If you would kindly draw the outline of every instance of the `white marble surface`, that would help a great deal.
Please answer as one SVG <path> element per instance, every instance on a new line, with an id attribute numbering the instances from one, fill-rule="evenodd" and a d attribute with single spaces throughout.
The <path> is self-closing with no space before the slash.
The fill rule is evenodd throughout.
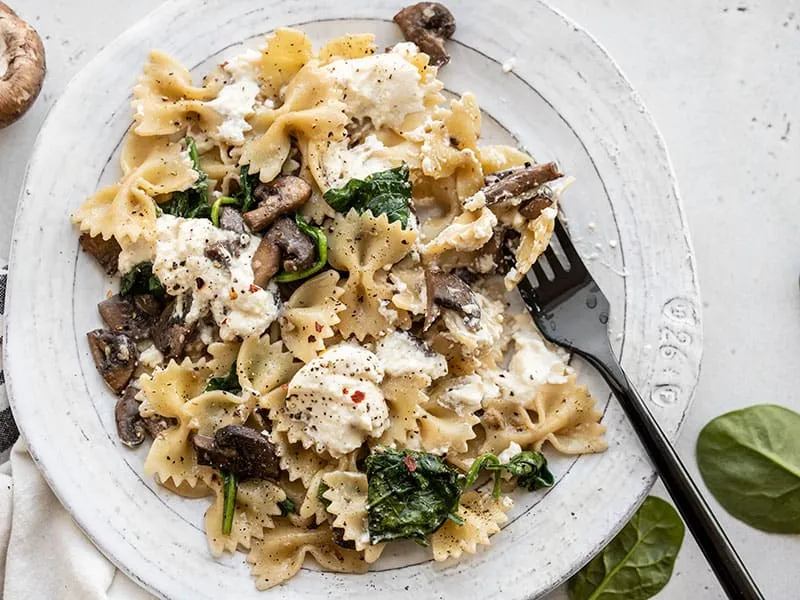
<path id="1" fill-rule="evenodd" d="M 705 349 L 703 369 L 695 401 L 678 442 L 678 449 L 695 475 L 694 447 L 698 432 L 711 418 L 729 410 L 761 402 L 775 402 L 800 411 L 800 396 L 795 385 L 800 367 L 800 235 L 800 18 L 798 0 L 660 0 L 643 3 L 635 0 L 551 0 L 554 5 L 584 25 L 617 60 L 649 106 L 667 142 L 681 186 L 699 267 L 705 319 Z M 161 0 L 9 0 L 17 11 L 36 26 L 45 42 L 49 72 L 41 98 L 25 118 L 0 133 L 0 253 L 6 255 L 17 197 L 35 136 L 51 106 L 72 75 L 118 33 L 159 4 Z M 768 599 L 781 600 L 798 597 L 800 537 L 764 535 L 734 520 L 719 509 L 719 517 Z M 658 598 L 702 600 L 724 598 L 693 542 L 687 538 L 678 560 L 674 578 Z M 550 600 L 567 598 L 560 590 Z"/>

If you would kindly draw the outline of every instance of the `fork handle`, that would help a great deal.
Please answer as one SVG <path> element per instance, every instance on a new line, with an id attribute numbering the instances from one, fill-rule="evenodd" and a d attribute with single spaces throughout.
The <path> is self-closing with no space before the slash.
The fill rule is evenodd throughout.
<path id="1" fill-rule="evenodd" d="M 580 354 L 600 372 L 621 404 L 680 513 L 728 597 L 737 600 L 763 600 L 763 596 L 699 491 L 673 447 L 641 397 L 628 379 L 609 347 L 606 356 L 602 358 L 585 354 L 575 349 Z"/>

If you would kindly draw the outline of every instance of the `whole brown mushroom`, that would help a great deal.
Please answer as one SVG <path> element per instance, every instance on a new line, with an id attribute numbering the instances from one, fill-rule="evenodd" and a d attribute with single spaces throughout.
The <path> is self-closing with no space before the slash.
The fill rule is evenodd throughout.
<path id="1" fill-rule="evenodd" d="M 4 128 L 19 119 L 30 107 L 37 97 L 41 89 L 46 68 L 44 48 L 40 37 L 30 25 L 20 18 L 4 3 L 0 1 L 0 128 Z"/>

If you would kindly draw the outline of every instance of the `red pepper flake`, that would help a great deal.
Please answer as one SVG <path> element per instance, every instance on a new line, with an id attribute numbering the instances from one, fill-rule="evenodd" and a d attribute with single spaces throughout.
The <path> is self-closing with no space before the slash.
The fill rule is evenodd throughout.
<path id="1" fill-rule="evenodd" d="M 230 288 L 229 295 L 229 296 L 231 300 L 235 300 L 238 298 L 238 294 L 234 288 Z"/>
<path id="2" fill-rule="evenodd" d="M 257 286 L 254 284 L 250 284 L 249 289 L 250 293 L 255 293 L 261 289 L 261 288 Z"/>
<path id="3" fill-rule="evenodd" d="M 323 331 L 323 325 L 320 323 L 316 321 L 314 322 L 316 332 L 319 333 Z"/>
<path id="4" fill-rule="evenodd" d="M 288 384 L 283 384 L 280 386 L 283 391 L 286 392 L 288 391 Z"/>
<path id="5" fill-rule="evenodd" d="M 344 395 L 348 395 L 349 393 L 349 392 L 348 388 L 344 387 L 342 388 L 342 392 Z"/>
<path id="6" fill-rule="evenodd" d="M 359 390 L 356 390 L 351 396 L 352 401 L 357 404 L 361 402 L 365 399 L 365 395 L 363 391 Z"/>
<path id="7" fill-rule="evenodd" d="M 412 456 L 406 455 L 403 459 L 404 463 L 408 469 L 408 471 L 413 473 L 417 468 L 417 464 L 415 460 Z"/>

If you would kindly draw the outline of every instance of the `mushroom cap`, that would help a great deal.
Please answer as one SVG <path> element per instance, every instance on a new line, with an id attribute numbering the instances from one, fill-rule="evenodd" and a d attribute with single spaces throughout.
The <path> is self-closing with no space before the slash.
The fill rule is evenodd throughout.
<path id="1" fill-rule="evenodd" d="M 4 3 L 0 1 L 0 128 L 4 128 L 17 120 L 28 110 L 37 97 L 41 89 L 46 68 L 44 47 L 38 34 L 29 24 L 21 19 Z"/>

